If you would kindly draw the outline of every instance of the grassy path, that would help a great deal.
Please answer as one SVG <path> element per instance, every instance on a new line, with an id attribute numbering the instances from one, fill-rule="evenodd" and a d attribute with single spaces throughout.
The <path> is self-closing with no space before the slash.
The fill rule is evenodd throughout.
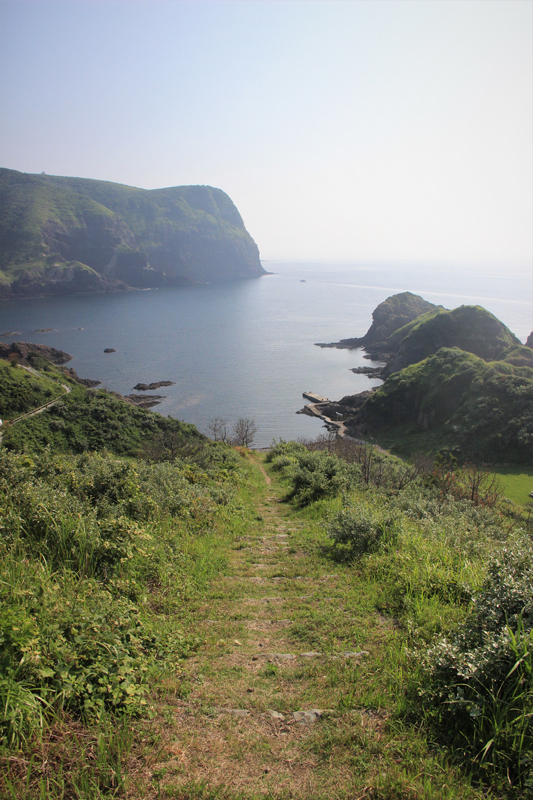
<path id="1" fill-rule="evenodd" d="M 352 800 L 476 798 L 482 797 L 449 769 L 441 758 L 432 756 L 420 734 L 393 719 L 403 682 L 401 636 L 391 620 L 383 617 L 375 609 L 379 586 L 358 581 L 353 567 L 333 560 L 326 550 L 322 519 L 310 512 L 298 512 L 282 501 L 283 490 L 256 461 L 256 488 L 252 509 L 238 533 L 227 536 L 223 544 L 228 568 L 214 580 L 193 613 L 198 633 L 206 640 L 196 655 L 185 662 L 182 684 L 174 697 L 171 690 L 148 729 L 158 732 L 157 756 L 145 761 L 143 797 L 211 800 L 245 798 L 348 798 Z"/>

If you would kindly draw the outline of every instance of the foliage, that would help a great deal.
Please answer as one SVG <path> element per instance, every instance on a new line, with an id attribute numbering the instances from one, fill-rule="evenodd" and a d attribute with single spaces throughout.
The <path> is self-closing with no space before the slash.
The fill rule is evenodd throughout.
<path id="1" fill-rule="evenodd" d="M 194 426 L 137 408 L 118 397 L 101 390 L 86 390 L 78 386 L 50 409 L 40 414 L 21 421 L 5 432 L 3 444 L 9 449 L 21 452 L 39 452 L 47 446 L 58 452 L 72 452 L 79 453 L 94 450 L 105 449 L 120 455 L 134 455 L 140 452 L 144 444 L 162 438 L 166 441 L 177 434 L 182 439 L 203 441 L 203 437 Z"/>
<path id="2" fill-rule="evenodd" d="M 287 495 L 288 499 L 294 499 L 299 506 L 304 506 L 324 497 L 334 496 L 347 489 L 357 480 L 359 473 L 357 467 L 348 464 L 325 452 L 311 452 L 301 445 L 292 448 L 292 457 L 288 455 L 291 451 L 284 442 L 271 449 L 270 457 L 278 469 L 286 470 L 290 481 L 290 488 Z"/>
<path id="3" fill-rule="evenodd" d="M 139 714 L 147 707 L 148 676 L 158 662 L 174 663 L 197 645 L 195 636 L 168 631 L 143 607 L 148 595 L 183 571 L 187 563 L 182 546 L 188 537 L 208 531 L 217 513 L 231 502 L 238 457 L 224 458 L 221 445 L 205 448 L 203 464 L 184 461 L 156 463 L 120 459 L 106 452 L 68 456 L 46 452 L 30 457 L 0 449 L 0 664 L 2 669 L 0 696 L 3 712 L 0 739 L 14 743 L 31 735 L 51 713 L 62 711 L 85 718 L 98 717 L 107 712 Z M 177 585 L 168 596 L 165 603 L 178 602 Z"/>
<path id="4" fill-rule="evenodd" d="M 379 511 L 373 506 L 367 503 L 354 503 L 345 498 L 342 510 L 331 517 L 326 529 L 329 537 L 333 540 L 335 544 L 347 545 L 352 555 L 358 557 L 371 552 L 377 552 L 380 548 L 393 546 L 396 542 L 398 533 L 398 517 L 385 508 Z"/>
<path id="5" fill-rule="evenodd" d="M 521 796 L 533 797 L 533 547 L 524 546 L 503 550 L 490 566 L 487 578 L 475 598 L 473 609 L 454 637 L 444 639 L 428 651 L 424 659 L 427 671 L 427 685 L 422 694 L 422 701 L 431 719 L 446 738 L 469 754 L 480 773 L 498 773 L 508 778 L 510 784 L 526 792 Z"/>

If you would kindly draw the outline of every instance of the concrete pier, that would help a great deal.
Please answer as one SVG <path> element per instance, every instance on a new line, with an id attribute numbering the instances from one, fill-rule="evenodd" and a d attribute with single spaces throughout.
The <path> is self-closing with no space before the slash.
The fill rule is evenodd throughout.
<path id="1" fill-rule="evenodd" d="M 329 399 L 312 392 L 303 392 L 303 397 L 309 400 L 313 403 L 321 403 L 330 402 Z"/>

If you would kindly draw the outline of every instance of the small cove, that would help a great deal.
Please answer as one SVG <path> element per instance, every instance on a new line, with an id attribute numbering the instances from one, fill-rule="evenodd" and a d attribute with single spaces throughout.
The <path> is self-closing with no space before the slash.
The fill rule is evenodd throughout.
<path id="1" fill-rule="evenodd" d="M 265 262 L 265 268 L 276 273 L 257 280 L 162 290 L 0 302 L 0 332 L 19 331 L 21 336 L 3 336 L 1 340 L 35 341 L 65 350 L 75 356 L 69 364 L 83 377 L 99 379 L 106 388 L 128 395 L 137 383 L 168 380 L 176 383 L 157 392 L 167 396 L 155 411 L 194 423 L 205 433 L 212 417 L 223 416 L 230 424 L 240 416 L 255 417 L 258 427 L 257 446 L 268 446 L 274 438 L 315 437 L 321 430 L 319 422 L 295 413 L 304 403 L 302 391 L 313 391 L 334 399 L 369 388 L 381 382 L 349 371 L 353 367 L 369 365 L 362 352 L 319 348 L 313 344 L 362 335 L 370 325 L 372 309 L 392 293 L 408 290 L 449 308 L 464 304 L 481 304 L 501 319 L 523 341 L 533 327 L 533 291 L 531 269 L 526 266 L 507 267 L 422 264 L 356 264 Z M 105 354 L 104 348 L 114 348 L 116 352 Z"/>

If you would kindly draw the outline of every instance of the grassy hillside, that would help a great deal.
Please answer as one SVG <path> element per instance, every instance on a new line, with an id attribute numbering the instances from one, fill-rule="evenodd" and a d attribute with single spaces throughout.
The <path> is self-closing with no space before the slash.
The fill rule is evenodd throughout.
<path id="1" fill-rule="evenodd" d="M 5 297 L 36 294 L 81 291 L 103 291 L 131 286 L 145 288 L 193 281 L 222 280 L 263 275 L 257 247 L 245 229 L 241 216 L 228 196 L 219 189 L 203 186 L 178 187 L 149 191 L 103 181 L 28 174 L 0 169 L 0 295 Z"/>
<path id="2" fill-rule="evenodd" d="M 37 408 L 64 394 L 65 390 L 60 386 L 58 373 L 53 377 L 45 373 L 40 375 L 35 375 L 9 362 L 0 359 L 0 417 L 4 423 L 32 409 Z"/>
<path id="3" fill-rule="evenodd" d="M 33 796 L 49 800 L 92 800 L 168 798 L 206 800 L 326 800 L 357 797 L 372 800 L 529 800 L 533 795 L 533 692 L 531 654 L 533 559 L 529 535 L 505 505 L 480 491 L 469 499 L 471 477 L 464 472 L 451 481 L 449 467 L 418 472 L 369 448 L 343 444 L 343 460 L 333 453 L 280 442 L 266 456 L 267 486 L 257 456 L 206 443 L 201 454 L 169 462 L 131 460 L 101 453 L 16 455 L 0 449 L 0 540 L 1 658 L 0 793 L 15 800 Z"/>
<path id="4" fill-rule="evenodd" d="M 531 464 L 533 436 L 533 369 L 503 361 L 486 362 L 479 357 L 455 348 L 442 348 L 434 355 L 393 374 L 365 403 L 356 419 L 358 430 L 373 433 L 379 442 L 401 454 L 412 455 L 418 452 L 436 452 L 443 447 L 451 448 L 462 458 L 500 462 Z"/>
<path id="5" fill-rule="evenodd" d="M 505 357 L 511 348 L 521 347 L 521 343 L 511 331 L 492 314 L 479 306 L 462 306 L 451 311 L 442 309 L 427 313 L 415 319 L 405 326 L 395 331 L 387 342 L 392 353 L 398 354 L 389 361 L 383 373 L 384 377 L 435 354 L 441 348 L 456 348 L 476 355 L 487 361 L 494 361 Z"/>
<path id="6" fill-rule="evenodd" d="M 206 440 L 194 426 L 136 407 L 118 396 L 101 390 L 87 389 L 72 377 L 66 370 L 52 364 L 41 356 L 30 355 L 31 363 L 42 370 L 36 374 L 16 365 L 12 366 L 0 360 L 0 418 L 7 420 L 38 408 L 56 397 L 60 399 L 55 404 L 41 413 L 21 420 L 12 426 L 4 425 L 2 443 L 6 449 L 19 452 L 36 453 L 49 446 L 54 452 L 77 453 L 102 449 L 121 455 L 136 455 L 148 444 L 162 456 L 195 447 Z M 61 384 L 67 385 L 71 392 L 66 394 Z"/>

